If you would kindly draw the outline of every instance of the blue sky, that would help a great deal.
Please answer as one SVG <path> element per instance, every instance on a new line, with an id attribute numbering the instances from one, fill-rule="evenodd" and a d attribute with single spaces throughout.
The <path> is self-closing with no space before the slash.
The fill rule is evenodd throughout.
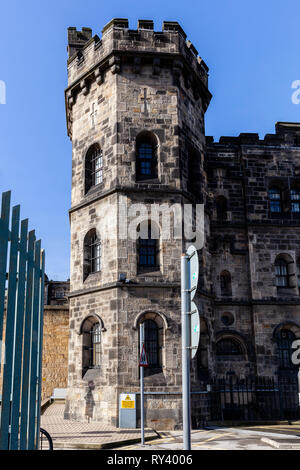
<path id="1" fill-rule="evenodd" d="M 21 203 L 22 217 L 30 217 L 30 228 L 35 228 L 46 250 L 46 271 L 51 279 L 66 279 L 69 275 L 69 227 L 68 210 L 70 206 L 71 166 L 71 144 L 66 134 L 64 102 L 64 91 L 67 82 L 66 67 L 67 26 L 91 27 L 99 36 L 104 25 L 113 17 L 128 18 L 132 29 L 136 28 L 138 19 L 154 19 L 156 30 L 160 30 L 163 20 L 178 21 L 210 68 L 209 87 L 214 96 L 206 116 L 206 133 L 218 139 L 220 135 L 237 135 L 241 132 L 258 132 L 261 137 L 274 131 L 275 121 L 300 121 L 300 105 L 291 104 L 292 82 L 300 79 L 299 32 L 300 3 L 296 0 L 252 0 L 248 2 L 237 0 L 208 0 L 183 2 L 176 0 L 128 1 L 60 0 L 43 1 L 31 0 L 11 0 L 1 4 L 0 17 L 0 79 L 6 83 L 7 96 L 5 105 L 0 104 L 0 191 L 11 189 L 14 203 Z"/>

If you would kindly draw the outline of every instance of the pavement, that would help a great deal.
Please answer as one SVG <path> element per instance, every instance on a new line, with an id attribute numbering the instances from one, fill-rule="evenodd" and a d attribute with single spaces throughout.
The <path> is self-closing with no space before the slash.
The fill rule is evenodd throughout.
<path id="1" fill-rule="evenodd" d="M 131 444 L 140 441 L 140 429 L 122 429 L 96 422 L 81 422 L 64 419 L 64 404 L 53 403 L 46 409 L 41 417 L 41 427 L 45 429 L 51 436 L 53 441 L 54 450 L 63 449 L 108 449 L 116 446 L 120 446 L 126 444 Z M 145 440 L 158 438 L 158 433 L 150 429 L 145 429 Z"/>
<path id="2" fill-rule="evenodd" d="M 145 429 L 145 446 L 140 445 L 140 429 L 120 429 L 97 422 L 81 422 L 63 419 L 64 404 L 54 403 L 45 410 L 41 418 L 41 427 L 48 431 L 53 439 L 54 449 L 75 450 L 105 449 L 120 450 L 149 450 L 153 452 L 157 450 L 169 450 L 178 451 L 183 449 L 182 438 L 182 431 L 161 431 L 157 432 L 151 429 Z M 285 450 L 300 449 L 300 421 L 291 425 L 285 424 L 252 426 L 234 427 L 209 427 L 191 432 L 192 450 Z"/>

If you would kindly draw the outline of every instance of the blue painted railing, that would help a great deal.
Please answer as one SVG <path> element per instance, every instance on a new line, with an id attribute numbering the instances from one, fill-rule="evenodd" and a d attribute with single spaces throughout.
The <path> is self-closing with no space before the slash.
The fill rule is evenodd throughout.
<path id="1" fill-rule="evenodd" d="M 42 353 L 45 255 L 41 247 L 41 241 L 35 239 L 35 231 L 28 232 L 28 219 L 20 221 L 20 206 L 12 207 L 12 216 L 10 221 L 10 192 L 4 192 L 2 196 L 2 200 L 0 224 L 0 372 L 2 376 L 1 416 L 0 425 L 0 450 L 29 450 L 38 449 L 39 443 L 41 390 Z M 3 327 L 6 316 L 6 322 L 5 333 Z M 2 346 L 5 336 L 4 349 Z M 3 355 L 1 350 L 6 351 Z"/>

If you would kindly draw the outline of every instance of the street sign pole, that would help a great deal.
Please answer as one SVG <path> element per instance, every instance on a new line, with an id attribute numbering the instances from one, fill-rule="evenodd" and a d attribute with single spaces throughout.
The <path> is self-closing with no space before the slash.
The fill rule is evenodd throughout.
<path id="1" fill-rule="evenodd" d="M 141 414 L 141 445 L 144 445 L 144 394 L 144 367 L 140 365 L 140 384 Z M 141 353 L 143 351 L 144 343 L 144 325 L 142 322 L 140 325 L 140 349 Z"/>
<path id="2" fill-rule="evenodd" d="M 181 313 L 182 335 L 182 391 L 183 413 L 183 418 L 184 450 L 191 450 L 191 427 L 190 404 L 190 307 L 191 303 L 190 296 L 190 282 L 189 261 L 189 257 L 187 254 L 183 254 L 181 258 L 181 292 L 182 298 Z"/>

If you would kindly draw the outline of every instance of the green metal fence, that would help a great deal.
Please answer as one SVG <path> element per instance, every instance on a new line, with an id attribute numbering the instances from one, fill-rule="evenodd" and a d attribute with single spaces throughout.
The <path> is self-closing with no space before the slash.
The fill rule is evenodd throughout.
<path id="1" fill-rule="evenodd" d="M 0 369 L 2 376 L 1 416 L 0 429 L 0 450 L 7 450 L 30 450 L 38 448 L 40 427 L 41 378 L 42 362 L 43 313 L 44 295 L 44 277 L 45 255 L 41 247 L 41 240 L 36 240 L 34 231 L 28 232 L 28 219 L 20 221 L 20 205 L 12 207 L 12 216 L 10 217 L 10 208 L 11 192 L 4 192 L 2 196 L 2 200 L 0 224 Z M 6 324 L 4 333 L 4 321 L 6 313 Z M 2 341 L 5 336 L 4 347 Z M 5 351 L 4 355 L 1 350 Z"/>

